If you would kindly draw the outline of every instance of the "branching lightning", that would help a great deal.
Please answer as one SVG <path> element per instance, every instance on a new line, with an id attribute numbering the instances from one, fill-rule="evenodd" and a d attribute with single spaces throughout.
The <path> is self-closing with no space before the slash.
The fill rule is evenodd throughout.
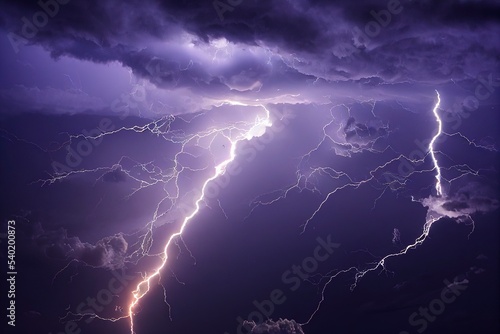
<path id="1" fill-rule="evenodd" d="M 134 309 L 143 297 L 149 292 L 152 279 L 160 275 L 160 273 L 167 263 L 168 257 L 168 250 L 172 242 L 178 237 L 180 237 L 190 221 L 196 216 L 200 209 L 200 205 L 204 198 L 207 185 L 221 175 L 225 174 L 226 167 L 236 158 L 236 145 L 242 140 L 249 140 L 256 136 L 255 130 L 262 126 L 267 127 L 271 126 L 269 112 L 266 108 L 267 117 L 256 122 L 256 123 L 248 132 L 234 140 L 230 140 L 230 157 L 218 165 L 216 166 L 214 174 L 203 183 L 200 197 L 195 201 L 195 209 L 189 216 L 185 217 L 179 230 L 170 236 L 164 247 L 161 264 L 156 269 L 137 285 L 136 289 L 133 292 L 133 301 L 129 304 L 128 312 L 130 319 L 130 329 L 132 334 L 134 334 Z"/>
<path id="2" fill-rule="evenodd" d="M 341 274 L 348 273 L 355 270 L 354 281 L 350 286 L 351 291 L 355 289 L 359 281 L 368 273 L 381 269 L 387 272 L 386 261 L 392 258 L 407 254 L 407 252 L 421 245 L 429 235 L 432 225 L 442 217 L 442 215 L 429 211 L 426 218 L 422 233 L 417 237 L 413 243 L 406 246 L 398 252 L 389 254 L 383 257 L 379 260 L 373 263 L 371 267 L 362 270 L 356 267 L 352 267 L 348 269 L 339 271 L 329 277 L 321 292 L 321 298 L 317 306 L 308 319 L 303 325 L 307 325 L 314 317 L 320 308 L 325 299 L 324 294 L 327 287 L 333 280 Z M 438 126 L 438 131 L 429 144 L 428 151 L 432 158 L 434 166 L 433 170 L 436 170 L 436 181 L 435 188 L 439 197 L 442 195 L 441 184 L 441 170 L 437 160 L 435 157 L 434 144 L 437 139 L 441 134 L 442 130 L 442 122 L 437 112 L 440 104 L 440 97 L 439 92 L 436 91 L 438 100 L 433 110 Z M 311 217 L 306 223 L 310 221 L 321 208 L 321 207 L 328 199 L 328 197 L 336 191 L 340 190 L 342 188 L 338 188 L 328 195 Z M 363 183 L 373 180 L 375 170 L 370 173 L 371 177 L 361 182 L 347 185 L 358 187 Z M 382 168 L 394 161 L 392 160 L 382 166 L 376 168 Z M 399 237 L 399 231 L 397 231 L 398 239 Z"/>
<path id="3" fill-rule="evenodd" d="M 93 169 L 78 169 L 56 173 L 48 179 L 41 179 L 37 181 L 43 186 L 52 184 L 70 177 L 90 173 L 96 173 L 100 174 L 96 181 L 100 180 L 107 173 L 118 170 L 140 185 L 126 197 L 129 198 L 138 192 L 162 183 L 167 195 L 158 202 L 151 221 L 144 228 L 137 244 L 138 249 L 128 256 L 128 260 L 137 263 L 143 256 L 160 257 L 160 263 L 150 273 L 142 274 L 142 278 L 132 292 L 132 299 L 127 308 L 127 315 L 109 318 L 92 313 L 76 314 L 69 311 L 62 320 L 72 315 L 77 321 L 87 317 L 115 322 L 119 320 L 128 318 L 130 322 L 130 333 L 135 334 L 134 316 L 137 312 L 136 308 L 142 299 L 150 290 L 153 279 L 161 277 L 161 271 L 166 268 L 169 257 L 169 249 L 173 243 L 178 245 L 178 241 L 182 242 L 192 258 L 196 261 L 182 239 L 182 235 L 189 223 L 198 213 L 203 205 L 209 206 L 206 200 L 206 191 L 209 184 L 225 173 L 228 166 L 236 157 L 238 144 L 242 141 L 251 140 L 264 134 L 267 128 L 272 126 L 270 111 L 262 104 L 248 104 L 237 101 L 226 100 L 216 107 L 225 105 L 258 107 L 264 111 L 264 115 L 256 115 L 254 122 L 242 121 L 235 121 L 229 125 L 210 128 L 190 135 L 178 130 L 172 130 L 172 123 L 178 118 L 182 121 L 189 123 L 201 115 L 196 115 L 189 121 L 169 115 L 141 126 L 123 127 L 92 136 L 82 135 L 68 135 L 69 139 L 64 145 L 69 144 L 76 140 L 96 140 L 122 132 L 130 132 L 141 133 L 148 132 L 180 147 L 172 160 L 173 166 L 165 170 L 151 162 L 141 163 L 127 156 L 123 156 L 112 166 L 97 167 Z M 187 149 L 188 145 L 198 145 L 203 141 L 209 151 L 217 135 L 226 139 L 229 153 L 227 158 L 219 163 L 215 164 L 213 173 L 204 181 L 191 209 L 190 213 L 183 217 L 182 222 L 178 228 L 165 242 L 162 253 L 156 254 L 150 253 L 153 242 L 153 225 L 168 212 L 173 209 L 180 199 L 181 192 L 178 180 L 181 174 L 186 171 L 205 171 L 209 167 L 195 168 L 183 165 L 179 160 L 182 154 L 194 157 Z M 62 272 L 66 270 L 71 263 L 81 261 L 73 260 L 58 272 L 54 279 Z M 158 281 L 163 288 L 165 302 L 170 309 L 167 299 L 166 288 Z M 218 198 L 218 206 L 223 214 L 227 217 Z M 124 168 L 125 163 L 133 163 L 132 168 Z M 169 202 L 166 208 L 162 207 Z M 175 279 L 179 281 L 174 272 Z"/>
<path id="4" fill-rule="evenodd" d="M 236 148 L 238 143 L 243 140 L 249 140 L 263 134 L 262 130 L 271 126 L 269 109 L 268 111 L 262 104 L 267 116 L 261 119 L 257 118 L 255 124 L 247 131 L 240 135 L 235 140 L 227 136 L 226 137 L 230 142 L 230 157 L 219 164 L 215 167 L 215 171 L 211 177 L 206 180 L 203 184 L 200 195 L 195 202 L 195 208 L 191 214 L 185 217 L 178 231 L 171 235 L 164 246 L 161 263 L 153 272 L 149 274 L 141 281 L 137 284 L 136 289 L 132 292 L 133 296 L 133 299 L 128 308 L 128 314 L 130 318 L 130 330 L 132 334 L 135 334 L 134 325 L 134 309 L 145 295 L 149 292 L 152 280 L 160 275 L 161 270 L 166 266 L 168 259 L 168 251 L 171 244 L 179 237 L 181 237 L 183 232 L 192 218 L 196 216 L 200 209 L 202 203 L 204 199 L 207 186 L 209 183 L 225 173 L 227 166 L 236 158 Z"/>
<path id="5" fill-rule="evenodd" d="M 280 195 L 272 200 L 262 201 L 258 199 L 254 200 L 252 211 L 261 206 L 271 205 L 277 201 L 285 199 L 290 192 L 295 189 L 301 191 L 305 189 L 321 192 L 314 185 L 315 177 L 327 177 L 331 180 L 343 180 L 343 184 L 328 192 L 317 208 L 302 226 L 302 233 L 304 233 L 309 224 L 316 216 L 330 199 L 338 192 L 348 187 L 356 189 L 371 182 L 378 182 L 384 184 L 384 188 L 374 204 L 389 188 L 396 189 L 405 185 L 409 177 L 416 173 L 421 174 L 435 172 L 435 187 L 437 197 L 429 197 L 430 201 L 441 202 L 445 200 L 442 187 L 442 169 L 436 157 L 435 145 L 439 137 L 444 134 L 442 121 L 438 113 L 441 101 L 439 92 L 436 90 L 437 100 L 432 111 L 437 123 L 437 129 L 428 146 L 425 156 L 421 159 L 412 159 L 402 154 L 378 166 L 369 172 L 369 177 L 359 180 L 355 180 L 345 172 L 336 170 L 330 167 L 309 167 L 309 171 L 304 172 L 301 168 L 297 168 L 297 182 L 288 188 L 280 191 Z M 407 254 L 411 250 L 416 248 L 425 242 L 434 223 L 443 218 L 444 214 L 433 210 L 429 207 L 426 219 L 421 233 L 413 242 L 397 252 L 389 254 L 371 264 L 368 268 L 362 269 L 355 267 L 335 271 L 327 276 L 327 280 L 321 290 L 321 297 L 316 308 L 307 320 L 302 325 L 308 324 L 316 315 L 325 299 L 324 294 L 329 284 L 333 282 L 338 276 L 354 272 L 353 282 L 350 287 L 351 291 L 355 289 L 360 280 L 368 273 L 380 270 L 387 271 L 386 264 L 389 259 Z M 421 164 L 428 155 L 431 159 L 433 167 L 429 169 L 411 170 L 408 175 L 400 175 L 390 182 L 381 182 L 380 176 L 384 169 L 398 162 L 405 161 L 415 165 Z M 303 156 L 299 166 L 309 159 L 313 153 L 319 150 L 320 146 L 327 142 L 333 145 L 340 145 L 349 146 L 349 143 L 340 143 L 327 133 L 327 127 L 333 126 L 333 113 L 331 121 L 323 127 L 323 137 L 317 146 Z M 466 165 L 456 165 L 446 168 L 446 170 L 454 169 L 461 175 L 446 182 L 451 182 L 465 175 L 475 175 L 479 173 Z M 389 146 L 382 151 L 376 151 L 371 146 L 367 146 L 362 149 L 375 153 L 382 153 L 388 150 L 394 150 Z M 467 140 L 470 145 L 490 150 L 493 148 L 478 145 L 459 133 L 457 135 Z M 395 229 L 393 237 L 393 243 L 399 242 L 399 231 Z M 465 216 L 472 222 L 472 233 L 474 229 L 474 222 L 469 214 Z M 351 146 L 351 152 L 357 152 L 359 148 Z M 349 112 L 350 108 L 344 106 Z M 372 108 L 371 113 L 375 116 Z"/>
<path id="6" fill-rule="evenodd" d="M 94 136 L 74 135 L 69 136 L 69 142 L 79 139 L 94 140 L 122 132 L 150 133 L 180 147 L 172 160 L 173 166 L 165 170 L 151 162 L 142 163 L 124 155 L 111 167 L 107 166 L 57 173 L 48 179 L 38 180 L 43 185 L 49 185 L 73 176 L 86 173 L 97 173 L 101 175 L 97 180 L 103 177 L 106 173 L 119 170 L 139 185 L 128 196 L 156 185 L 164 185 L 165 197 L 158 202 L 152 218 L 141 231 L 142 235 L 137 243 L 138 248 L 127 258 L 136 264 L 143 256 L 159 257 L 160 262 L 150 273 L 144 273 L 132 292 L 132 298 L 126 309 L 127 315 L 108 318 L 94 314 L 75 314 L 69 311 L 66 316 L 73 315 L 77 320 L 87 317 L 111 321 L 129 319 L 131 334 L 136 334 L 135 318 L 138 305 L 150 290 L 153 282 L 163 287 L 164 301 L 172 311 L 167 301 L 167 290 L 160 281 L 161 273 L 168 266 L 170 245 L 181 242 L 195 260 L 182 238 L 184 231 L 203 206 L 208 206 L 206 195 L 209 184 L 226 173 L 226 169 L 237 157 L 237 147 L 240 142 L 261 136 L 271 124 L 270 111 L 262 104 L 252 105 L 235 101 L 224 101 L 220 106 L 224 104 L 259 107 L 265 111 L 265 116 L 257 116 L 254 122 L 235 122 L 229 125 L 211 128 L 189 135 L 180 130 L 173 130 L 172 125 L 176 117 L 166 116 L 141 126 L 124 127 Z M 323 199 L 302 226 L 302 234 L 327 203 L 337 193 L 347 188 L 357 188 L 374 183 L 382 184 L 381 195 L 374 201 L 374 209 L 378 200 L 389 190 L 396 190 L 405 186 L 408 179 L 412 174 L 434 173 L 436 196 L 431 199 L 437 201 L 444 201 L 446 196 L 443 192 L 442 181 L 451 182 L 465 175 L 479 175 L 477 171 L 465 164 L 448 167 L 441 167 L 436 156 L 436 143 L 441 135 L 458 136 L 468 141 L 469 145 L 488 150 L 497 150 L 491 147 L 477 144 L 460 133 L 450 134 L 443 131 L 443 124 L 439 114 L 441 100 L 440 95 L 436 90 L 437 100 L 432 111 L 437 124 L 437 130 L 431 140 L 423 157 L 419 159 L 411 159 L 403 154 L 399 154 L 369 171 L 368 176 L 362 179 L 356 178 L 341 170 L 328 166 L 309 166 L 312 156 L 329 145 L 342 148 L 346 152 L 339 155 L 349 156 L 366 151 L 372 153 L 383 154 L 396 151 L 389 145 L 382 150 L 374 148 L 374 143 L 385 135 L 378 135 L 359 145 L 340 140 L 344 134 L 340 131 L 350 127 L 356 129 L 360 127 L 344 123 L 333 109 L 342 108 L 351 119 L 351 108 L 343 104 L 334 106 L 330 110 L 331 119 L 322 126 L 323 136 L 317 145 L 302 156 L 296 172 L 296 180 L 290 187 L 280 190 L 278 195 L 274 199 L 262 200 L 257 197 L 253 202 L 248 217 L 260 206 L 267 206 L 287 198 L 291 191 L 308 191 L 319 194 Z M 154 224 L 178 204 L 181 194 L 178 178 L 184 171 L 207 171 L 210 166 L 193 168 L 182 164 L 180 160 L 181 155 L 193 155 L 186 149 L 190 143 L 197 145 L 200 141 L 208 142 L 208 149 L 218 135 L 226 139 L 230 154 L 222 161 L 213 165 L 213 172 L 205 179 L 189 213 L 184 215 L 178 228 L 165 242 L 159 254 L 151 254 Z M 389 254 L 370 264 L 368 268 L 351 267 L 346 269 L 332 271 L 321 290 L 321 297 L 317 306 L 308 319 L 303 325 L 308 324 L 316 315 L 325 299 L 324 294 L 328 286 L 340 275 L 354 274 L 350 290 L 355 289 L 360 280 L 368 273 L 380 270 L 387 271 L 386 264 L 389 259 L 403 255 L 421 245 L 427 238 L 434 223 L 443 217 L 442 213 L 434 211 L 429 207 L 425 223 L 421 233 L 413 242 L 397 252 Z M 429 155 L 432 161 L 432 168 L 411 170 L 408 175 L 393 176 L 391 181 L 382 181 L 386 169 L 404 160 L 416 165 L 422 163 Z M 324 193 L 324 189 L 319 186 L 323 177 L 338 185 Z M 442 171 L 447 171 L 452 169 L 460 174 L 452 179 L 446 180 L 442 175 Z M 393 244 L 400 245 L 399 230 L 394 229 Z M 227 216 L 218 198 L 217 205 L 227 219 Z M 370 112 L 373 117 L 377 117 L 374 112 L 375 102 L 372 102 Z M 134 164 L 131 168 L 124 168 L 125 162 Z M 73 261 L 56 274 L 55 278 L 70 265 Z M 385 130 L 389 133 L 388 125 L 381 125 Z M 173 276 L 180 282 L 173 271 Z"/>

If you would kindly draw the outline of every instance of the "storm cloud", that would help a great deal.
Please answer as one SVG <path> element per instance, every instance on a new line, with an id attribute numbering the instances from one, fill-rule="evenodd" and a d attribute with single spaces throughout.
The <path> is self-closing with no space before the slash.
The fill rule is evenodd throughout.
<path id="1" fill-rule="evenodd" d="M 76 260 L 92 267 L 114 269 L 121 268 L 124 264 L 125 256 L 128 248 L 128 244 L 121 233 L 119 234 L 101 239 L 94 244 L 83 242 L 77 237 L 68 236 L 67 231 L 63 229 L 52 231 L 42 231 L 33 237 L 36 244 L 48 257 L 69 260 Z"/>
<path id="2" fill-rule="evenodd" d="M 173 1 L 151 2 L 126 1 L 117 6 L 112 0 L 80 2 L 74 1 L 59 6 L 58 13 L 41 28 L 34 27 L 32 16 L 42 9 L 33 1 L 22 1 L 2 5 L 1 23 L 14 47 L 21 47 L 25 44 L 40 45 L 57 58 L 65 55 L 98 63 L 118 62 L 160 87 L 170 89 L 185 87 L 209 95 L 217 92 L 227 94 L 251 93 L 254 89 L 272 89 L 274 80 L 287 78 L 293 72 L 304 82 L 312 80 L 361 82 L 368 80 L 376 85 L 411 82 L 425 84 L 468 79 L 498 64 L 499 40 L 498 21 L 493 18 L 500 16 L 500 5 L 495 1 L 396 1 L 377 1 L 367 0 L 349 4 L 339 1 L 301 1 L 292 3 L 285 0 L 261 1 L 243 1 L 225 12 L 222 20 L 212 1 L 197 1 L 183 2 Z M 29 29 L 29 25 L 32 29 L 30 38 L 23 37 Z"/>
<path id="3" fill-rule="evenodd" d="M 245 322 L 251 329 L 251 334 L 304 334 L 304 332 L 299 324 L 297 324 L 295 320 L 281 319 L 276 321 L 268 320 L 263 323 L 257 325 L 253 322 Z"/>

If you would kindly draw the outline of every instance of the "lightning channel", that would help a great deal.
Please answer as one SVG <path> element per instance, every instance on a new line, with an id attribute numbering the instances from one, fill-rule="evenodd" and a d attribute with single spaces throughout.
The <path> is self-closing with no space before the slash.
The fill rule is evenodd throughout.
<path id="1" fill-rule="evenodd" d="M 435 188 L 438 196 L 442 196 L 441 173 L 441 169 L 435 154 L 434 144 L 441 134 L 442 132 L 442 122 L 440 117 L 438 111 L 441 101 L 439 92 L 436 89 L 437 99 L 437 103 L 433 109 L 433 113 L 436 119 L 438 126 L 438 130 L 435 136 L 434 136 L 429 144 L 429 151 L 433 161 L 434 167 L 436 171 L 436 177 L 435 175 L 436 181 Z"/>
<path id="2" fill-rule="evenodd" d="M 270 112 L 264 105 L 259 105 L 266 110 L 266 117 L 261 119 L 257 116 L 254 126 L 232 141 L 228 136 L 230 143 L 230 154 L 229 158 L 223 161 L 215 167 L 214 173 L 203 184 L 200 195 L 195 202 L 195 208 L 189 215 L 184 218 L 179 229 L 169 237 L 163 249 L 162 258 L 161 263 L 149 274 L 141 281 L 137 284 L 136 288 L 132 293 L 133 299 L 128 308 L 128 315 L 130 319 L 130 330 L 131 334 L 135 334 L 134 311 L 136 307 L 144 296 L 150 291 L 151 283 L 154 278 L 159 277 L 161 272 L 168 262 L 168 251 L 170 246 L 177 238 L 181 237 L 189 223 L 198 213 L 204 200 L 207 187 L 214 180 L 225 173 L 227 167 L 236 157 L 236 149 L 239 142 L 243 140 L 250 140 L 263 134 L 262 129 L 272 126 L 270 119 Z M 164 294 L 166 295 L 165 289 Z"/>
<path id="3" fill-rule="evenodd" d="M 421 234 L 416 238 L 414 242 L 401 249 L 400 251 L 386 255 L 376 262 L 372 263 L 371 267 L 362 270 L 356 267 L 352 267 L 344 270 L 339 270 L 333 275 L 331 275 L 323 287 L 321 293 L 321 297 L 316 308 L 311 314 L 307 321 L 300 325 L 306 325 L 310 323 L 320 308 L 325 299 L 324 294 L 329 284 L 337 277 L 342 274 L 348 273 L 355 270 L 354 280 L 350 287 L 351 292 L 355 289 L 362 278 L 369 273 L 380 270 L 387 271 L 386 264 L 387 260 L 407 254 L 410 250 L 415 249 L 419 246 L 424 243 L 427 238 L 434 223 L 445 215 L 431 211 L 429 208 L 425 223 Z M 442 122 L 439 116 L 438 111 L 441 102 L 439 93 L 436 89 L 437 101 L 433 109 L 433 113 L 436 119 L 438 126 L 438 130 L 432 139 L 428 147 L 429 153 L 431 156 L 436 173 L 435 178 L 435 187 L 438 197 L 442 197 L 441 176 L 441 169 L 435 156 L 434 145 L 436 141 L 442 133 Z M 394 230 L 393 244 L 395 242 L 395 238 L 399 239 L 399 231 Z M 321 204 L 310 219 L 321 209 L 321 207 L 328 198 L 328 196 Z M 365 182 L 371 180 L 371 178 L 362 181 Z M 388 164 L 383 165 L 378 167 L 380 168 Z M 356 182 L 355 186 L 360 186 Z M 373 176 L 373 170 L 370 174 Z"/>

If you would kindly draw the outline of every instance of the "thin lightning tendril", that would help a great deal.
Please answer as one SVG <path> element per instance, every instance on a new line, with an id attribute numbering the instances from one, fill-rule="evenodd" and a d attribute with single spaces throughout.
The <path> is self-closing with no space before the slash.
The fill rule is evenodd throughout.
<path id="1" fill-rule="evenodd" d="M 73 140 L 81 139 L 90 140 L 97 140 L 107 136 L 115 135 L 121 132 L 150 133 L 171 143 L 181 145 L 181 149 L 176 153 L 172 161 L 175 165 L 168 169 L 164 170 L 152 162 L 140 163 L 127 156 L 123 156 L 112 166 L 57 172 L 48 179 L 40 179 L 34 183 L 39 183 L 43 186 L 50 185 L 73 176 L 94 173 L 101 173 L 96 182 L 103 178 L 106 173 L 118 170 L 140 185 L 125 198 L 128 199 L 138 192 L 158 184 L 172 185 L 174 190 L 165 190 L 167 195 L 158 202 L 151 221 L 144 227 L 138 241 L 132 246 L 138 246 L 137 250 L 127 257 L 128 261 L 137 258 L 132 262 L 136 264 L 144 256 L 161 258 L 161 262 L 153 271 L 148 274 L 143 273 L 140 281 L 132 292 L 132 300 L 127 308 L 127 314 L 119 317 L 105 317 L 92 313 L 75 313 L 68 311 L 62 320 L 72 316 L 76 321 L 88 318 L 105 320 L 115 322 L 122 319 L 130 319 L 130 333 L 135 334 L 134 324 L 134 316 L 137 312 L 136 308 L 142 299 L 150 290 L 152 282 L 155 278 L 159 278 L 168 261 L 168 251 L 173 242 L 176 246 L 181 241 L 195 262 L 196 260 L 182 239 L 182 235 L 189 222 L 197 215 L 203 204 L 207 206 L 206 198 L 206 190 L 208 185 L 226 172 L 226 168 L 236 157 L 236 149 L 239 142 L 262 136 L 268 127 L 272 126 L 270 112 L 263 103 L 251 104 L 230 100 L 224 100 L 218 107 L 225 105 L 248 107 L 261 107 L 265 112 L 265 116 L 257 115 L 254 122 L 242 121 L 232 122 L 230 126 L 220 127 L 214 127 L 189 135 L 180 130 L 172 130 L 172 124 L 176 118 L 188 123 L 204 113 L 195 116 L 188 121 L 171 115 L 165 116 L 141 126 L 122 127 L 114 130 L 103 132 L 93 136 L 80 134 L 76 135 L 67 134 L 69 138 L 61 147 L 65 145 L 71 145 Z M 210 142 L 209 148 L 217 136 L 223 136 L 229 143 L 229 157 L 215 166 L 213 174 L 205 180 L 195 200 L 191 213 L 185 216 L 178 230 L 170 236 L 159 254 L 150 254 L 153 243 L 153 232 L 154 224 L 175 206 L 180 197 L 179 177 L 183 171 L 204 171 L 207 167 L 197 169 L 182 165 L 179 160 L 180 155 L 184 154 L 196 158 L 193 154 L 185 150 L 189 142 L 198 145 L 201 140 Z M 73 260 L 55 275 L 54 280 L 74 262 L 87 265 L 79 260 Z M 167 293 L 165 287 L 158 281 L 163 288 L 164 300 L 169 308 L 169 316 L 171 309 L 166 297 Z M 131 168 L 123 168 L 124 164 L 131 162 L 135 165 Z M 166 210 L 162 208 L 165 202 L 170 202 L 170 206 Z M 223 214 L 227 217 L 218 199 L 216 200 Z M 6 133 L 15 140 L 25 141 Z M 173 277 L 179 281 L 174 272 Z"/>
<path id="2" fill-rule="evenodd" d="M 321 298 L 317 306 L 308 319 L 303 325 L 310 323 L 320 308 L 325 299 L 324 294 L 327 287 L 338 275 L 355 271 L 354 281 L 350 287 L 351 291 L 355 289 L 360 279 L 361 279 L 368 273 L 381 269 L 387 272 L 386 261 L 392 258 L 404 255 L 409 251 L 416 248 L 425 242 L 430 232 L 432 225 L 437 221 L 443 217 L 443 215 L 429 210 L 427 214 L 426 221 L 423 227 L 422 233 L 417 237 L 413 243 L 405 247 L 398 252 L 389 254 L 372 264 L 371 268 L 361 270 L 356 267 L 352 267 L 348 269 L 339 271 L 335 274 L 330 276 L 323 288 L 321 294 Z M 436 173 L 435 179 L 436 179 L 435 187 L 438 197 L 442 197 L 441 174 L 441 168 L 435 155 L 435 149 L 434 145 L 436 141 L 442 133 L 442 122 L 439 116 L 438 111 L 441 102 L 439 93 L 436 89 L 437 101 L 433 109 L 433 113 L 438 124 L 438 131 L 432 139 L 428 147 L 428 151 L 432 158 L 434 169 Z M 472 218 L 469 215 L 469 219 L 473 222 Z M 313 215 L 310 219 L 315 216 Z"/>

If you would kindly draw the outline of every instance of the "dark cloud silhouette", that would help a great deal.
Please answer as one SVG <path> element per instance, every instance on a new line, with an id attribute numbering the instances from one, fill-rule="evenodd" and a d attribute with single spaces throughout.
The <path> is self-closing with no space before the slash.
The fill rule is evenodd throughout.
<path id="1" fill-rule="evenodd" d="M 245 322 L 251 329 L 251 334 L 304 334 L 304 332 L 299 324 L 294 320 L 280 319 L 276 321 L 268 320 L 261 324 L 255 324 L 255 322 Z"/>
<path id="2" fill-rule="evenodd" d="M 352 2 L 307 0 L 294 3 L 285 0 L 263 1 L 244 1 L 224 13 L 222 21 L 212 1 L 164 1 L 160 2 L 128 0 L 117 6 L 114 1 L 101 1 L 71 2 L 60 6 L 57 15 L 41 28 L 27 38 L 23 37 L 23 17 L 29 19 L 42 9 L 35 2 L 23 1 L 1 4 L 0 22 L 12 42 L 14 34 L 24 39 L 23 43 L 43 45 L 55 58 L 65 55 L 98 63 L 119 62 L 137 74 L 164 88 L 188 87 L 207 93 L 251 90 L 256 82 L 270 82 L 275 78 L 285 79 L 291 70 L 300 73 L 304 82 L 309 76 L 330 80 L 368 81 L 373 84 L 414 82 L 429 83 L 466 79 L 498 65 L 498 20 L 500 5 L 495 1 L 392 1 L 383 2 L 368 0 Z M 225 66 L 216 66 L 191 50 L 187 44 L 203 45 L 215 52 L 213 41 L 224 39 L 247 55 L 230 55 Z M 249 58 L 248 48 L 256 47 L 278 57 L 261 57 Z M 482 40 L 491 42 L 485 43 L 476 39 L 478 34 L 483 36 Z M 192 59 L 188 65 L 181 59 Z M 169 46 L 169 41 L 182 42 Z"/>
<path id="3" fill-rule="evenodd" d="M 115 269 L 123 266 L 124 257 L 128 248 L 128 244 L 121 234 L 104 238 L 98 241 L 95 245 L 84 243 L 76 244 L 70 256 L 74 256 L 74 258 L 82 261 L 89 265 L 96 267 L 106 267 L 111 269 Z"/>
<path id="4" fill-rule="evenodd" d="M 380 127 L 376 127 L 371 125 L 367 125 L 362 123 L 356 122 L 355 117 L 350 117 L 347 122 L 344 128 L 345 137 L 347 142 L 355 141 L 354 142 L 361 140 L 373 138 L 380 137 L 387 135 L 387 131 L 384 127 L 379 124 Z"/>
<path id="5" fill-rule="evenodd" d="M 456 194 L 442 205 L 444 209 L 458 213 L 471 214 L 477 212 L 483 213 L 492 211 L 498 208 L 500 203 L 493 194 L 492 190 L 487 187 L 476 182 L 472 182 L 457 190 Z"/>
<path id="6" fill-rule="evenodd" d="M 46 255 L 53 258 L 77 260 L 94 267 L 100 267 L 112 269 L 119 268 L 123 266 L 125 256 L 128 248 L 128 244 L 121 233 L 119 234 L 101 239 L 94 244 L 83 242 L 77 237 L 72 237 L 68 236 L 67 231 L 63 228 L 53 231 L 42 231 L 41 234 L 34 236 L 35 243 L 44 251 Z"/>

